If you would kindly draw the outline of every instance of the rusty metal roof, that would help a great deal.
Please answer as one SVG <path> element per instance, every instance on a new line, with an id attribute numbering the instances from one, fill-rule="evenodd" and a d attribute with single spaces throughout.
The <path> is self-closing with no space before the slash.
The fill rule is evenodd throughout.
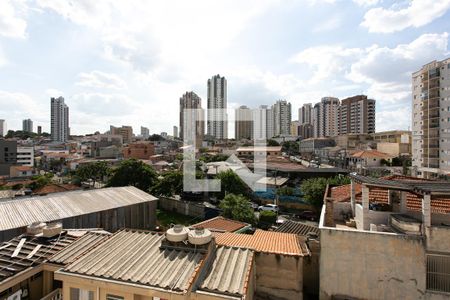
<path id="1" fill-rule="evenodd" d="M 76 216 L 83 215 L 130 205 L 157 200 L 158 199 L 132 186 L 126 187 L 115 187 L 83 191 L 74 191 L 52 194 L 44 196 L 21 198 L 8 201 L 4 201 L 0 202 L 0 231 L 16 228 L 24 227 L 34 222 L 46 222 L 59 220 Z"/>
<path id="2" fill-rule="evenodd" d="M 245 295 L 247 291 L 254 253 L 251 250 L 233 247 L 219 246 L 216 251 L 216 256 L 209 271 L 200 285 L 200 290 L 239 297 Z"/>
<path id="3" fill-rule="evenodd" d="M 295 234 L 277 232 L 260 230 L 258 228 L 253 235 L 248 234 L 226 233 L 220 233 L 216 234 L 216 243 L 219 245 L 247 248 L 258 252 L 287 255 L 296 256 L 304 256 L 309 255 L 309 251 L 305 243 L 301 241 L 299 236 Z"/>
<path id="4" fill-rule="evenodd" d="M 186 292 L 190 287 L 204 257 L 204 254 L 198 252 L 160 248 L 161 242 L 164 238 L 163 234 L 154 232 L 126 229 L 113 234 L 110 238 L 81 257 L 60 272 L 66 274 L 72 273 L 118 281 L 156 287 L 170 290 L 178 292 Z"/>
<path id="5" fill-rule="evenodd" d="M 287 220 L 281 224 L 275 231 L 278 232 L 290 233 L 299 235 L 306 236 L 311 232 L 317 235 L 320 235 L 320 229 L 316 226 L 310 225 L 300 222 L 298 222 L 290 220 Z"/>

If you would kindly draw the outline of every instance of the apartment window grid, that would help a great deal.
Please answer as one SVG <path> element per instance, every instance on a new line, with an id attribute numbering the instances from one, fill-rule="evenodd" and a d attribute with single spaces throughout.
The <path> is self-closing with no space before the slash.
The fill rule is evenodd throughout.
<path id="1" fill-rule="evenodd" d="M 426 286 L 428 290 L 431 290 L 443 292 L 450 293 L 450 255 L 432 254 L 427 254 L 427 279 Z"/>

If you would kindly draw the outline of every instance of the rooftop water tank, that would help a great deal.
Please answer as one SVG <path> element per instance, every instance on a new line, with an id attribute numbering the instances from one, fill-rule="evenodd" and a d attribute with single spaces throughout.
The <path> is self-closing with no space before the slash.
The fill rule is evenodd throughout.
<path id="1" fill-rule="evenodd" d="M 189 229 L 185 227 L 182 225 L 176 224 L 178 225 L 175 225 L 171 228 L 166 231 L 166 239 L 171 242 L 181 242 L 187 239 Z"/>
<path id="2" fill-rule="evenodd" d="M 61 234 L 62 230 L 62 223 L 58 222 L 54 222 L 56 223 L 50 223 L 46 225 L 43 229 L 43 236 L 46 237 L 53 237 L 57 235 Z"/>
<path id="3" fill-rule="evenodd" d="M 196 245 L 202 245 L 206 244 L 210 242 L 212 238 L 212 234 L 211 233 L 208 229 L 200 228 L 195 228 L 194 230 L 190 230 L 188 235 L 188 239 L 191 244 Z"/>
<path id="4" fill-rule="evenodd" d="M 40 234 L 42 234 L 43 230 L 43 229 L 46 225 L 46 223 L 40 222 L 33 222 L 33 223 L 27 226 L 26 234 L 33 236 Z"/>

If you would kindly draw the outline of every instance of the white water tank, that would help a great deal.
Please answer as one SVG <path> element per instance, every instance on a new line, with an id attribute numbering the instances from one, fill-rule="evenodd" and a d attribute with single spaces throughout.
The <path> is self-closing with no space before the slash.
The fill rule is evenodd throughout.
<path id="1" fill-rule="evenodd" d="M 191 244 L 196 245 L 202 245 L 206 244 L 210 242 L 212 238 L 212 234 L 211 233 L 208 229 L 200 228 L 195 228 L 194 230 L 190 230 L 188 235 L 188 239 Z"/>
<path id="2" fill-rule="evenodd" d="M 183 226 L 184 225 L 177 225 L 179 224 L 175 225 L 171 228 L 166 231 L 166 239 L 171 242 L 181 242 L 187 239 L 189 229 Z"/>
<path id="3" fill-rule="evenodd" d="M 46 225 L 46 223 L 40 222 L 33 222 L 33 223 L 27 226 L 27 230 L 26 231 L 28 235 L 34 236 L 43 233 L 43 229 Z"/>
<path id="4" fill-rule="evenodd" d="M 46 225 L 43 229 L 43 236 L 46 237 L 53 237 L 57 235 L 61 234 L 62 230 L 62 223 L 56 222 L 55 223 L 51 223 Z"/>

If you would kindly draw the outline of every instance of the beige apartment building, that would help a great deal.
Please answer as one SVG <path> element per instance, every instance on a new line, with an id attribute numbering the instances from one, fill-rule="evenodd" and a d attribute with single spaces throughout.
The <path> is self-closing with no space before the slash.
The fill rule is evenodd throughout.
<path id="1" fill-rule="evenodd" d="M 338 120 L 339 102 L 339 98 L 329 97 L 323 97 L 320 102 L 314 105 L 313 112 L 314 137 L 329 137 L 338 135 L 339 131 Z"/>
<path id="2" fill-rule="evenodd" d="M 253 114 L 251 109 L 244 105 L 235 110 L 235 139 L 238 140 L 247 139 L 249 140 L 253 138 L 253 123 L 252 118 Z"/>
<path id="3" fill-rule="evenodd" d="M 377 146 L 377 150 L 381 152 L 387 153 L 395 157 L 404 156 L 411 156 L 412 150 L 412 138 L 411 131 L 399 130 L 393 130 L 389 131 L 379 132 L 371 134 L 372 137 Z"/>
<path id="4" fill-rule="evenodd" d="M 111 125 L 110 128 L 110 134 L 113 135 L 118 135 L 122 136 L 123 143 L 126 144 L 130 143 L 132 142 L 133 134 L 133 130 L 131 126 L 126 126 L 116 127 Z"/>
<path id="5" fill-rule="evenodd" d="M 450 173 L 450 57 L 442 61 L 434 61 L 424 65 L 419 71 L 412 73 L 412 127 L 413 131 L 412 154 L 413 158 L 412 165 L 418 176 L 426 178 L 433 177 Z"/>
<path id="6" fill-rule="evenodd" d="M 338 120 L 339 134 L 370 134 L 375 132 L 375 100 L 371 99 L 368 99 L 366 95 L 356 95 L 358 96 L 349 97 L 341 100 L 338 113 Z"/>

